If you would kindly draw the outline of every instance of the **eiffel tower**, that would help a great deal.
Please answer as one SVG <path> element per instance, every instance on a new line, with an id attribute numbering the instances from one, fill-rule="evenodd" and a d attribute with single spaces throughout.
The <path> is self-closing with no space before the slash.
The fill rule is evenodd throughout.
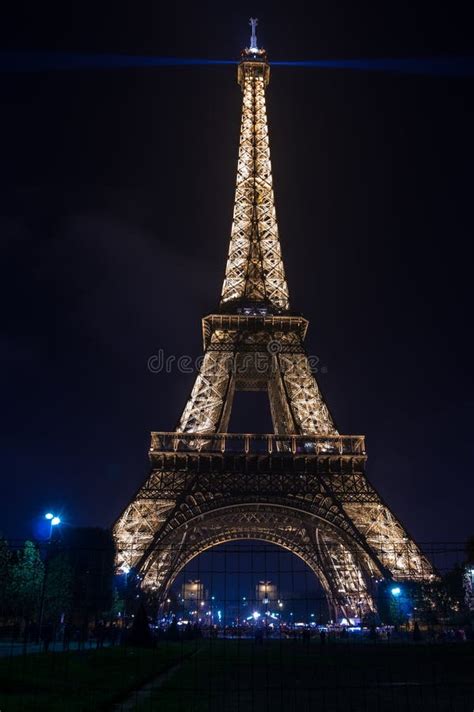
<path id="1" fill-rule="evenodd" d="M 365 476 L 366 451 L 363 435 L 340 435 L 323 399 L 303 344 L 309 321 L 291 312 L 279 239 L 274 200 L 265 96 L 271 73 L 265 50 L 258 47 L 253 19 L 250 47 L 242 52 L 237 74 L 243 101 L 234 211 L 227 264 L 219 308 L 202 319 L 204 353 L 201 367 L 175 432 L 152 432 L 150 453 L 151 473 L 114 525 L 118 568 L 127 571 L 132 567 L 142 579 L 142 586 L 154 588 L 163 602 L 177 574 L 192 558 L 215 545 L 236 540 L 259 540 L 276 544 L 298 556 L 310 567 L 324 589 L 333 620 L 360 618 L 376 611 L 376 588 L 380 580 L 428 580 L 434 577 L 433 567 Z M 228 426 L 235 390 L 263 390 L 268 392 L 274 434 L 228 433 Z"/>

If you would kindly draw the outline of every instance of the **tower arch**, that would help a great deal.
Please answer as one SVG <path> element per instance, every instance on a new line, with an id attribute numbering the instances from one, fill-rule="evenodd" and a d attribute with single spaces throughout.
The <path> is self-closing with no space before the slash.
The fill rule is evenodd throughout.
<path id="1" fill-rule="evenodd" d="M 358 618 L 375 610 L 374 585 L 381 572 L 362 546 L 354 540 L 354 536 L 344 531 L 335 524 L 291 503 L 261 502 L 243 502 L 212 508 L 188 519 L 172 530 L 150 550 L 146 559 L 140 563 L 138 568 L 142 572 L 144 585 L 157 590 L 158 596 L 164 603 L 171 586 L 181 570 L 194 558 L 209 549 L 226 542 L 243 540 L 262 541 L 276 545 L 292 553 L 304 562 L 312 571 L 324 590 L 333 619 Z"/>

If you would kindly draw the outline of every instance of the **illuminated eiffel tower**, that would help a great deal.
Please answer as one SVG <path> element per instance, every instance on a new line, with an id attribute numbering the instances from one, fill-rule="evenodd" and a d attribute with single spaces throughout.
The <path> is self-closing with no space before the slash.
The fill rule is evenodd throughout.
<path id="1" fill-rule="evenodd" d="M 154 587 L 163 601 L 180 570 L 196 555 L 215 545 L 234 540 L 260 540 L 277 544 L 301 558 L 314 572 L 325 591 L 333 619 L 354 619 L 376 610 L 376 583 L 381 580 L 424 580 L 434 577 L 432 566 L 365 476 L 366 449 L 363 436 L 339 435 L 320 391 L 303 345 L 308 323 L 303 317 L 292 314 L 279 241 L 273 191 L 265 97 L 270 75 L 266 52 L 258 48 L 255 33 L 256 21 L 252 20 L 251 46 L 242 52 L 237 78 L 243 93 L 243 103 L 235 201 L 228 258 L 219 309 L 202 319 L 204 357 L 192 391 L 175 432 L 152 432 L 150 455 L 152 472 L 114 526 L 118 568 L 127 571 L 132 567 L 142 578 L 142 585 Z M 267 390 L 274 427 L 274 434 L 233 434 L 227 432 L 235 390 Z"/>

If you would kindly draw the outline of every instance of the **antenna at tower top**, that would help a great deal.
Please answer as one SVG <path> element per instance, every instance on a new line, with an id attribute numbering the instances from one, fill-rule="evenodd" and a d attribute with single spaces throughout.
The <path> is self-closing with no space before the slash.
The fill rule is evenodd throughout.
<path id="1" fill-rule="evenodd" d="M 258 51 L 257 39 L 256 34 L 256 27 L 258 23 L 258 19 L 256 18 L 250 18 L 249 23 L 252 29 L 252 32 L 250 42 L 250 48 L 249 46 L 250 51 Z"/>

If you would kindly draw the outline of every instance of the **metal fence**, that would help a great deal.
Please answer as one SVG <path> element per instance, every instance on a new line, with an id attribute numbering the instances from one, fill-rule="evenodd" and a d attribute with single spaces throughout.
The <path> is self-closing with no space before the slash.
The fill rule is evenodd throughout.
<path id="1" fill-rule="evenodd" d="M 141 591 L 139 572 L 114 572 L 114 552 L 106 537 L 94 536 L 80 544 L 62 541 L 1 543 L 0 550 L 0 710 L 11 710 L 261 710 L 437 710 L 470 711 L 474 708 L 472 581 L 474 577 L 461 544 L 431 543 L 422 547 L 441 575 L 436 593 L 401 582 L 384 587 L 377 620 L 332 621 L 324 592 L 311 570 L 295 556 L 275 546 L 252 541 L 223 544 L 202 553 L 185 566 L 162 601 L 154 590 Z"/>

